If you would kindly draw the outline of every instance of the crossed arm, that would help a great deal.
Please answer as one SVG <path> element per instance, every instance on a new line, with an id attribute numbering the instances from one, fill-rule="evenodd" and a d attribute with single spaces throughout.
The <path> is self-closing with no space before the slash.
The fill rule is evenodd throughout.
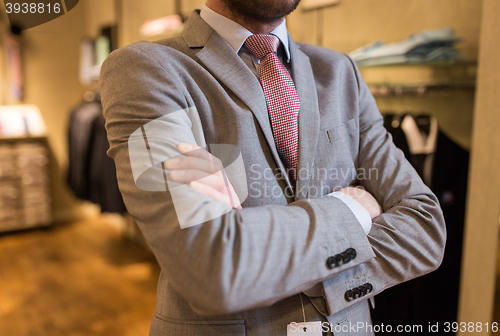
<path id="1" fill-rule="evenodd" d="M 198 146 L 185 143 L 178 144 L 179 151 L 186 156 L 183 157 L 170 159 L 165 162 L 165 166 L 170 171 L 170 177 L 173 181 L 183 183 L 189 183 L 190 187 L 209 196 L 215 200 L 224 202 L 231 207 L 242 209 L 240 201 L 232 185 L 225 180 L 223 176 L 224 167 L 219 159 Z M 358 202 L 369 212 L 371 220 L 381 214 L 382 210 L 376 199 L 368 192 L 361 188 L 349 187 L 338 190 L 349 196 Z"/>

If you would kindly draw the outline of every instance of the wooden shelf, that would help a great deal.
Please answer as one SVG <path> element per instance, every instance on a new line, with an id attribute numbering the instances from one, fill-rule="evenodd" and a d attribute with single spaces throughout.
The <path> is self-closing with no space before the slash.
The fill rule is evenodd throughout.
<path id="1" fill-rule="evenodd" d="M 477 69 L 477 64 L 472 62 L 434 62 L 430 63 L 404 64 L 372 66 L 366 67 L 360 67 L 361 74 L 374 95 L 378 95 L 423 94 L 430 90 L 475 89 Z"/>

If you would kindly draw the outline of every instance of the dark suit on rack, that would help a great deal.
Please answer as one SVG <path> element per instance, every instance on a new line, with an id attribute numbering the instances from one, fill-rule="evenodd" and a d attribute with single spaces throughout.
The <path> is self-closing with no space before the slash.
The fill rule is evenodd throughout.
<path id="1" fill-rule="evenodd" d="M 210 144 L 230 144 L 239 147 L 246 166 L 247 181 L 283 167 L 275 146 L 264 95 L 259 81 L 224 40 L 194 11 L 180 36 L 155 43 L 140 42 L 115 51 L 103 65 L 101 92 L 111 149 L 108 154 L 115 159 L 120 188 L 129 211 L 136 220 L 162 267 L 158 291 L 156 312 L 150 335 L 286 335 L 286 324 L 303 320 L 299 293 L 323 281 L 324 298 L 304 299 L 306 318 L 341 325 L 370 322 L 368 299 L 387 288 L 436 269 L 441 261 L 446 236 L 442 214 L 437 199 L 421 180 L 387 133 L 375 103 L 356 66 L 346 55 L 311 45 L 290 43 L 292 75 L 301 101 L 299 116 L 299 168 L 309 173 L 298 177 L 295 197 L 252 195 L 244 201 L 242 210 L 235 210 L 201 225 L 180 229 L 170 192 L 144 192 L 135 185 L 129 154 L 130 135 L 151 121 L 160 120 L 166 131 L 147 135 L 152 158 L 175 156 L 177 143 Z M 323 195 L 354 183 L 362 185 L 379 201 L 385 213 L 374 219 L 370 235 L 366 235 L 351 210 L 339 199 Z M 192 190 L 192 215 L 218 207 L 221 203 Z M 286 190 L 288 180 L 262 178 L 258 181 L 260 190 Z M 190 117 L 174 117 L 174 113 L 189 108 L 194 112 Z M 371 331 L 363 329 L 354 335 L 371 335 Z M 365 170 L 366 176 L 355 175 L 358 169 Z M 166 185 L 160 175 L 155 183 Z M 336 335 L 352 335 L 349 329 Z M 328 169 L 326 176 L 316 169 Z M 201 136 L 192 130 L 202 128 Z M 369 169 L 376 175 L 368 177 Z"/>

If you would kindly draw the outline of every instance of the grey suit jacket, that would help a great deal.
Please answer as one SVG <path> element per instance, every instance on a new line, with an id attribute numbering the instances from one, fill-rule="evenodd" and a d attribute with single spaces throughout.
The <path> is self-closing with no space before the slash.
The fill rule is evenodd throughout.
<path id="1" fill-rule="evenodd" d="M 268 176 L 283 167 L 275 147 L 264 95 L 258 80 L 224 40 L 194 12 L 180 36 L 155 43 L 139 42 L 113 52 L 103 65 L 101 76 L 101 94 L 110 145 L 109 155 L 115 160 L 119 185 L 128 210 L 138 223 L 162 268 L 158 289 L 156 312 L 150 335 L 286 335 L 286 324 L 303 321 L 299 293 L 323 281 L 324 298 L 310 299 L 302 295 L 307 320 L 328 322 L 337 327 L 334 335 L 372 335 L 368 327 L 353 330 L 352 326 L 371 323 L 367 300 L 387 288 L 434 270 L 441 262 L 446 236 L 443 218 L 437 199 L 421 180 L 383 127 L 383 121 L 375 102 L 355 65 L 346 55 L 313 45 L 291 43 L 292 74 L 301 102 L 299 117 L 299 167 L 303 172 L 297 182 L 295 195 L 286 197 L 287 180 Z M 168 157 L 175 153 L 178 142 L 205 144 L 230 144 L 239 147 L 246 168 L 246 180 L 258 182 L 257 192 L 250 192 L 241 210 L 233 210 L 199 225 L 181 229 L 170 191 L 143 191 L 136 186 L 129 156 L 129 137 L 137 130 L 147 131 L 145 125 L 156 120 L 161 121 L 160 131 L 149 134 L 147 147 L 152 157 Z M 385 212 L 374 220 L 368 238 L 351 211 L 341 200 L 323 195 L 352 184 L 359 184 L 373 194 Z M 183 220 L 188 221 L 200 214 L 222 205 L 193 190 L 191 211 Z M 174 112 L 190 108 L 195 115 L 188 118 L 169 118 Z M 153 184 L 164 185 L 163 174 L 150 175 Z M 281 191 L 266 194 L 265 190 Z"/>

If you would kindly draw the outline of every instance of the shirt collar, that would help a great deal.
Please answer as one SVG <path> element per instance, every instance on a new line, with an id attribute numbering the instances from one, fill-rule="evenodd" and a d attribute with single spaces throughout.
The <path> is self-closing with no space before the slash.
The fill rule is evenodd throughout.
<path id="1" fill-rule="evenodd" d="M 237 54 L 243 45 L 248 36 L 252 35 L 251 32 L 239 24 L 217 13 L 204 4 L 201 9 L 200 14 L 201 18 L 209 24 L 223 39 L 227 41 Z M 276 27 L 271 33 L 279 38 L 285 50 L 288 62 L 290 58 L 288 34 L 285 18 L 278 27 Z"/>

